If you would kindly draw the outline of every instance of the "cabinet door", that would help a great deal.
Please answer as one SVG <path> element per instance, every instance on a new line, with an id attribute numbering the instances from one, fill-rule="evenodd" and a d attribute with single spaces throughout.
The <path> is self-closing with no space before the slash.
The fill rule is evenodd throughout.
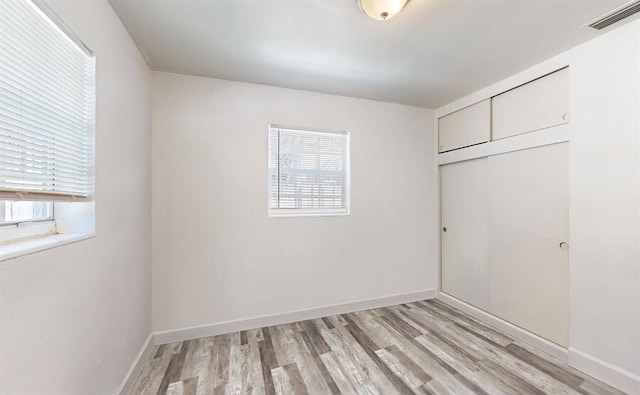
<path id="1" fill-rule="evenodd" d="M 569 69 L 565 68 L 494 97 L 492 101 L 492 140 L 494 140 L 563 124 L 568 123 L 569 109 Z"/>
<path id="2" fill-rule="evenodd" d="M 489 141 L 490 137 L 491 123 L 490 99 L 488 99 L 442 117 L 438 121 L 439 145 L 439 152 L 443 152 L 476 144 Z"/>
<path id="3" fill-rule="evenodd" d="M 487 202 L 487 158 L 473 160 L 445 165 L 441 168 L 441 288 L 444 292 L 484 310 L 488 307 L 488 277 Z"/>
<path id="4" fill-rule="evenodd" d="M 489 312 L 564 347 L 568 347 L 569 275 L 569 252 L 559 246 L 561 242 L 568 242 L 568 182 L 569 178 L 568 153 L 568 142 L 488 157 L 489 228 Z"/>

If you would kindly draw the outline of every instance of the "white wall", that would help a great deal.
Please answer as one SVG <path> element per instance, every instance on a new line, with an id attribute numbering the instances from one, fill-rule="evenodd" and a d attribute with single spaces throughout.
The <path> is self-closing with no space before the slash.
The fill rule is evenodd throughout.
<path id="1" fill-rule="evenodd" d="M 640 21 L 635 21 L 498 83 L 436 110 L 436 116 L 440 116 L 514 87 L 566 65 L 570 65 L 570 134 L 570 316 L 569 363 L 630 393 L 640 393 L 640 140 Z"/>
<path id="2" fill-rule="evenodd" d="M 155 72 L 153 76 L 152 132 L 153 204 L 153 328 L 158 331 L 288 312 L 434 288 L 436 210 L 433 195 L 436 183 L 433 138 L 432 111 L 408 106 L 205 78 Z M 271 218 L 267 217 L 267 127 L 269 123 L 329 130 L 345 130 L 351 132 L 351 215 L 339 217 Z"/>
<path id="3" fill-rule="evenodd" d="M 90 45 L 97 55 L 96 202 L 96 237 L 83 241 L 0 263 L 0 393 L 108 394 L 115 390 L 151 329 L 150 272 L 150 118 L 149 71 L 137 49 L 106 0 L 79 1 L 75 0 L 47 0 L 51 7 Z"/>
<path id="4" fill-rule="evenodd" d="M 600 38 L 575 49 L 571 66 L 572 129 L 571 150 L 571 267 L 570 296 L 571 306 L 570 345 L 571 349 L 634 374 L 640 376 L 640 106 L 640 21 L 614 31 Z M 570 356 L 580 364 L 587 362 Z M 640 380 L 635 389 L 640 394 Z"/>

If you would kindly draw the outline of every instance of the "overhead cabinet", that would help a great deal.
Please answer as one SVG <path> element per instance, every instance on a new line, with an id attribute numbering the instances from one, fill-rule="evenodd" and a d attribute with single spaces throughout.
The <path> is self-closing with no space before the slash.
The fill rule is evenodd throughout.
<path id="1" fill-rule="evenodd" d="M 569 69 L 565 68 L 493 97 L 491 105 L 492 117 L 492 140 L 495 140 L 559 125 L 569 122 Z"/>
<path id="2" fill-rule="evenodd" d="M 455 112 L 438 119 L 439 141 L 439 152 L 444 152 L 490 141 L 491 129 L 491 105 L 490 98 Z"/>

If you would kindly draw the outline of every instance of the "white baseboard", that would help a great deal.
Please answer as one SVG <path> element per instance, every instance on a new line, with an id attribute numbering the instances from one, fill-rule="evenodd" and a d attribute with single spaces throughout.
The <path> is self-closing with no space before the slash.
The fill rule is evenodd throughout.
<path id="1" fill-rule="evenodd" d="M 640 376 L 639 376 L 580 351 L 573 348 L 569 348 L 569 365 L 591 376 L 616 388 L 629 394 L 640 394 Z"/>
<path id="2" fill-rule="evenodd" d="M 199 338 L 276 325 L 340 314 L 376 308 L 434 298 L 438 292 L 433 289 L 419 291 L 351 302 L 336 305 L 324 306 L 283 313 L 223 322 L 165 331 L 156 332 L 154 338 L 156 345 Z"/>
<path id="3" fill-rule="evenodd" d="M 145 340 L 126 374 L 118 387 L 114 393 L 116 395 L 122 395 L 129 394 L 131 390 L 132 390 L 136 380 L 144 366 L 151 357 L 154 349 L 154 334 L 150 333 Z"/>
<path id="4" fill-rule="evenodd" d="M 523 329 L 499 318 L 491 314 L 477 308 L 444 293 L 440 292 L 438 295 L 438 299 L 445 303 L 450 305 L 468 314 L 473 317 L 482 321 L 509 336 L 532 346 L 565 362 L 568 362 L 568 353 L 567 349 Z"/>

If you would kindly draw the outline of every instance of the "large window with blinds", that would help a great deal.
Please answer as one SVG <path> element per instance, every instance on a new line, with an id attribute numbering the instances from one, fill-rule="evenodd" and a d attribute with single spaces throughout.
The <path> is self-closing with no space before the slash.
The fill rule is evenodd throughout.
<path id="1" fill-rule="evenodd" d="M 269 125 L 269 216 L 319 215 L 343 215 L 349 213 L 349 134 L 345 132 L 324 132 L 273 125 Z"/>
<path id="2" fill-rule="evenodd" d="M 0 222 L 12 223 L 53 218 L 53 201 L 89 201 L 93 195 L 95 100 L 95 59 L 90 50 L 39 0 L 1 0 L 0 5 Z"/>

